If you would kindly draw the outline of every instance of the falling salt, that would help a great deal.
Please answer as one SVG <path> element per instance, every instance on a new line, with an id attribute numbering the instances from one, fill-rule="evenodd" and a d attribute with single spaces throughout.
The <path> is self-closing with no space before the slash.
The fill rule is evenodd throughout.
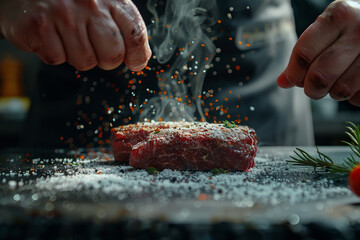
<path id="1" fill-rule="evenodd" d="M 10 180 L 8 183 L 10 189 L 15 189 L 17 185 L 17 182 L 13 180 Z"/>
<path id="2" fill-rule="evenodd" d="M 21 200 L 21 196 L 19 194 L 15 194 L 13 197 L 14 200 L 16 201 L 20 201 Z"/>
<path id="3" fill-rule="evenodd" d="M 33 194 L 31 198 L 33 198 L 31 199 L 35 201 L 39 199 L 39 195 L 37 194 Z"/>

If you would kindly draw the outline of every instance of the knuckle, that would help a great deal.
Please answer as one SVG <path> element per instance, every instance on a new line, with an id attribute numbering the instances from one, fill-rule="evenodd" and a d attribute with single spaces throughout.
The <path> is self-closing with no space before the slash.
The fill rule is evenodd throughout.
<path id="1" fill-rule="evenodd" d="M 55 6 L 54 7 L 54 12 L 58 17 L 61 21 L 61 25 L 62 24 L 68 29 L 73 31 L 77 31 L 78 30 L 78 26 L 75 21 L 74 16 L 73 9 L 74 11 L 74 6 L 70 6 L 70 5 L 69 1 L 65 0 L 58 0 Z"/>
<path id="2" fill-rule="evenodd" d="M 325 77 L 321 72 L 314 70 L 308 72 L 307 77 L 310 84 L 318 91 L 327 91 L 329 88 L 330 83 L 329 78 Z"/>
<path id="3" fill-rule="evenodd" d="M 331 88 L 330 92 L 330 96 L 335 99 L 338 100 L 345 100 L 350 99 L 353 94 L 353 91 L 344 83 L 335 83 L 333 87 Z"/>
<path id="4" fill-rule="evenodd" d="M 73 19 L 73 18 L 69 16 L 63 19 L 65 20 L 63 22 L 67 29 L 73 32 L 78 32 L 79 28 L 77 23 L 76 25 L 76 23 Z"/>
<path id="5" fill-rule="evenodd" d="M 308 49 L 303 47 L 299 47 L 295 49 L 294 48 L 295 59 L 297 64 L 303 69 L 307 70 L 309 67 L 312 61 L 312 54 L 309 52 L 312 52 Z"/>
<path id="6" fill-rule="evenodd" d="M 351 7 L 343 1 L 334 1 L 334 2 L 330 4 L 323 14 L 322 14 L 318 17 L 318 21 L 322 21 L 328 24 L 337 25 L 347 20 L 350 20 L 353 15 L 353 12 Z"/>
<path id="7" fill-rule="evenodd" d="M 97 11 L 99 8 L 99 1 L 95 0 L 89 0 L 87 1 L 88 7 L 92 10 L 93 10 Z"/>
<path id="8" fill-rule="evenodd" d="M 40 13 L 41 14 L 32 14 L 29 18 L 29 22 L 32 28 L 36 30 L 40 30 L 44 28 L 45 25 L 46 27 L 46 16 L 44 14 Z"/>
<path id="9" fill-rule="evenodd" d="M 140 25 L 135 27 L 131 30 L 131 32 L 130 39 L 128 39 L 132 42 L 133 46 L 138 47 L 142 47 L 146 44 L 147 44 L 148 39 L 147 35 L 147 31 L 145 26 Z"/>
<path id="10" fill-rule="evenodd" d="M 351 28 L 349 32 L 348 30 L 348 35 L 349 43 L 352 44 L 357 45 L 360 41 L 360 20 L 355 23 L 354 23 L 352 28 Z"/>
<path id="11" fill-rule="evenodd" d="M 120 53 L 118 53 L 112 56 L 107 59 L 107 62 L 111 64 L 117 64 L 123 61 L 124 57 L 124 55 L 121 51 Z"/>
<path id="12" fill-rule="evenodd" d="M 118 66 L 123 62 L 124 58 L 124 53 L 121 51 L 109 57 L 101 59 L 99 62 L 99 67 L 105 70 L 108 70 L 113 69 Z"/>

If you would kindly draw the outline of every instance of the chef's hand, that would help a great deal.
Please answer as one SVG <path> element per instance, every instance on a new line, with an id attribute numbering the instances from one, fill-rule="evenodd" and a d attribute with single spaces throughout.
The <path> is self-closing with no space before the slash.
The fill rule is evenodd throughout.
<path id="1" fill-rule="evenodd" d="M 317 19 L 300 37 L 292 52 L 289 64 L 285 70 L 279 77 L 277 81 L 279 86 L 286 88 L 295 86 L 299 87 L 303 87 L 306 95 L 313 99 L 319 99 L 325 96 L 329 93 L 332 98 L 336 100 L 347 100 L 354 105 L 360 106 L 360 0 L 337 0 L 330 4 L 324 12 Z"/>
<path id="2" fill-rule="evenodd" d="M 143 20 L 135 5 L 129 0 L 31 0 L 0 0 L 0 38 L 2 34 L 10 43 L 23 50 L 34 52 L 46 63 L 55 65 L 67 62 L 79 70 L 84 71 L 98 66 L 106 71 L 118 67 L 123 61 L 131 71 L 138 71 L 144 68 L 151 55 L 151 51 L 148 42 L 147 30 Z"/>

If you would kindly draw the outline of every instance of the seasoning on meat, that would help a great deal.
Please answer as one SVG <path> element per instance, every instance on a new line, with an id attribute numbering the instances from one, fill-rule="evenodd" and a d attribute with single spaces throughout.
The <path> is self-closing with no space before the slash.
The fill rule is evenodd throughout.
<path id="1" fill-rule="evenodd" d="M 160 170 L 165 168 L 183 170 L 210 170 L 216 168 L 247 171 L 254 166 L 254 160 L 257 148 L 257 138 L 254 130 L 246 126 L 235 126 L 231 128 L 225 127 L 221 124 L 178 122 L 156 122 L 154 123 L 140 123 L 120 127 L 114 130 L 113 145 L 114 156 L 116 161 L 129 161 L 130 165 L 136 168 L 145 168 L 154 167 Z"/>

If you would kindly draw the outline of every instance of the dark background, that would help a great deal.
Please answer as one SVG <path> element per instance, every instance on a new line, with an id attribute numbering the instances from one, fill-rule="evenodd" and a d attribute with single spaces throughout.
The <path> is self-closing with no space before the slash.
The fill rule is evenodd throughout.
<path id="1" fill-rule="evenodd" d="M 0 66 L 10 59 L 19 74 L 17 78 L 19 84 L 21 94 L 17 96 L 0 96 L 0 148 L 15 147 L 19 145 L 19 138 L 23 130 L 26 113 L 28 111 L 29 101 L 28 97 L 34 90 L 35 83 L 37 76 L 37 71 L 40 64 L 38 58 L 33 54 L 23 52 L 13 47 L 5 40 L 0 40 Z M 360 115 L 359 108 L 351 105 L 346 102 L 336 102 L 329 98 L 325 98 L 317 101 L 312 101 L 313 118 L 316 142 L 317 145 L 341 145 L 340 140 L 347 138 L 344 133 L 347 120 L 359 124 Z M 332 1 L 328 0 L 293 0 L 292 3 L 294 11 L 296 23 L 296 31 L 299 36 L 316 18 L 325 8 Z M 7 80 L 13 78 L 6 72 L 2 71 L 0 74 L 0 83 L 4 84 Z M 0 84 L 0 88 L 4 86 Z M 9 81 L 14 82 L 14 80 Z"/>

